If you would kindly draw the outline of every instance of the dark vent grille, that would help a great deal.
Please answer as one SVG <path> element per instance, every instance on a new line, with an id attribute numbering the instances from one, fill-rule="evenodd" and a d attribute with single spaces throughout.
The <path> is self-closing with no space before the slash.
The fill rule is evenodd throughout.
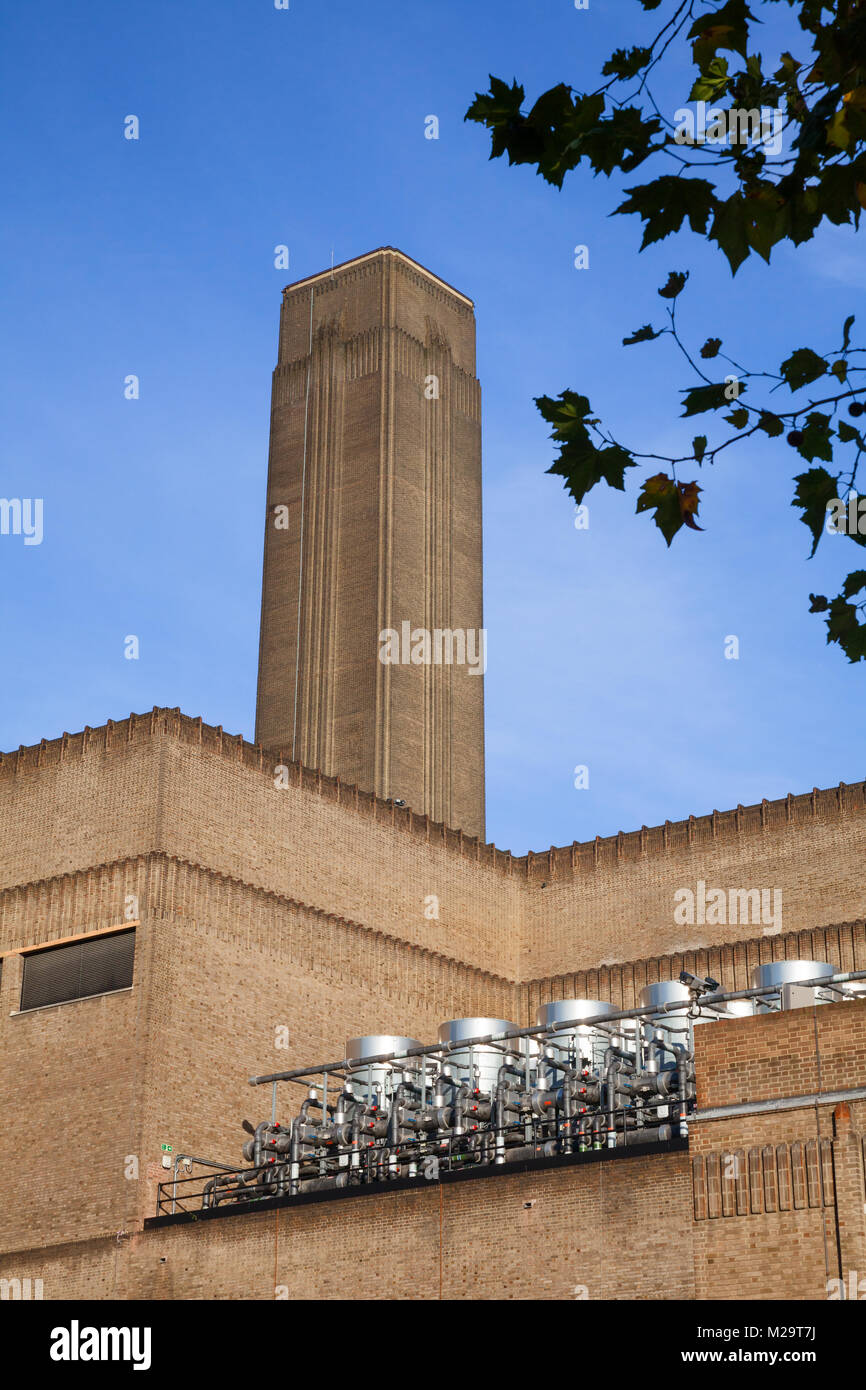
<path id="1" fill-rule="evenodd" d="M 21 1003 L 21 1011 L 127 988 L 132 985 L 135 941 L 135 929 L 53 947 L 25 955 Z"/>

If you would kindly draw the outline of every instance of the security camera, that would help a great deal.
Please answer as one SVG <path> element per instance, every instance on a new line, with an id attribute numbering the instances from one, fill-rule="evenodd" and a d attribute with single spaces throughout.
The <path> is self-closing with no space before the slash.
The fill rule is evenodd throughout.
<path id="1" fill-rule="evenodd" d="M 686 985 L 692 994 L 699 994 L 712 993 L 719 989 L 719 982 L 709 977 L 699 977 L 684 969 L 679 976 L 680 982 Z"/>

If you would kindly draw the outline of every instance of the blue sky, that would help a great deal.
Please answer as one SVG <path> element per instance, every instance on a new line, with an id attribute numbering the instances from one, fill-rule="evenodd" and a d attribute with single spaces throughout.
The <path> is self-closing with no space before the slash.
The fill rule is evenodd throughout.
<path id="1" fill-rule="evenodd" d="M 635 492 L 591 494 L 589 530 L 575 530 L 573 505 L 547 469 L 553 451 L 532 397 L 579 388 L 627 444 L 681 453 L 698 430 L 678 419 L 678 390 L 692 383 L 666 343 L 621 347 L 625 334 L 661 315 L 656 289 L 674 267 L 692 272 L 681 306 L 682 329 L 700 344 L 710 331 L 752 366 L 773 368 L 798 345 L 833 346 L 847 313 L 865 316 L 866 264 L 853 234 L 840 229 L 731 276 L 722 258 L 686 232 L 639 255 L 640 222 L 610 215 L 621 185 L 574 174 L 560 194 L 527 169 L 489 161 L 486 133 L 461 117 L 489 73 L 522 79 L 531 98 L 560 79 L 589 88 L 608 52 L 653 31 L 634 0 L 574 9 L 571 0 L 404 3 L 293 0 L 287 13 L 266 0 L 154 0 L 136 5 L 50 1 L 6 11 L 0 120 L 6 211 L 1 235 L 7 322 L 0 377 L 5 434 L 0 496 L 45 498 L 45 538 L 39 547 L 0 537 L 0 747 L 8 749 L 165 703 L 252 738 L 270 381 L 282 284 L 386 243 L 400 248 L 476 299 L 484 439 L 488 838 L 516 853 L 864 777 L 863 670 L 825 644 L 823 622 L 807 613 L 809 591 L 833 593 L 850 566 L 827 538 L 815 561 L 789 498 L 796 455 L 778 442 L 748 447 L 702 478 L 704 535 L 680 534 L 669 552 L 649 519 L 634 517 Z M 140 636 L 140 660 L 123 659 L 124 636 Z M 141 118 L 140 141 L 122 138 L 128 113 Z M 290 272 L 275 270 L 273 248 L 290 246 Z M 125 401 L 123 379 L 138 374 L 142 398 Z M 574 270 L 574 245 L 590 247 L 590 269 Z M 423 138 L 426 115 L 439 116 L 439 141 Z M 589 766 L 589 789 L 574 789 L 575 765 Z M 740 638 L 739 661 L 723 657 L 728 634 Z"/>

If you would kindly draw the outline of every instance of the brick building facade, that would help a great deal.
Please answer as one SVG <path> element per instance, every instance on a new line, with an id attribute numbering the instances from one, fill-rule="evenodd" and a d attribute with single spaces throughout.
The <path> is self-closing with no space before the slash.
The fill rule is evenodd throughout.
<path id="1" fill-rule="evenodd" d="M 0 755 L 0 1093 L 7 1122 L 0 1129 L 0 1279 L 42 1279 L 46 1298 L 598 1298 L 826 1298 L 828 1281 L 866 1270 L 865 1100 L 845 1097 L 866 1084 L 866 1001 L 823 1005 L 696 1029 L 698 1109 L 688 1137 L 648 1152 L 573 1156 L 574 1161 L 352 1191 L 189 1224 L 153 1225 L 163 1147 L 238 1163 L 242 1118 L 261 1119 L 248 1077 L 342 1055 L 346 1037 L 381 1032 L 432 1040 L 442 1020 L 470 1014 L 532 1024 L 540 1003 L 583 996 L 633 1008 L 644 984 L 675 978 L 683 968 L 744 990 L 757 963 L 802 958 L 866 970 L 862 864 L 866 847 L 866 785 L 859 782 L 516 858 L 483 840 L 482 682 L 456 667 L 382 666 L 374 643 L 405 603 L 419 627 L 481 627 L 477 399 L 471 302 L 390 249 L 287 290 L 274 392 L 256 744 L 165 708 Z M 43 1007 L 23 1007 L 25 975 L 40 948 L 135 931 L 133 976 L 124 987 Z M 674 910 L 680 893 L 699 885 L 780 892 L 781 920 L 683 921 Z M 48 1136 L 45 1168 L 20 1160 L 32 1136 Z M 284 499 L 291 525 L 277 532 L 271 515 Z M 359 627 L 372 639 L 364 651 L 351 647 Z M 424 397 L 428 377 L 439 377 L 440 397 Z"/>
<path id="2" fill-rule="evenodd" d="M 854 872 L 866 829 L 866 787 L 860 784 L 520 859 L 294 764 L 289 787 L 277 787 L 263 750 L 169 709 L 16 752 L 0 761 L 0 819 L 5 889 L 0 894 L 0 1047 L 4 1111 L 16 1117 L 0 1131 L 0 1166 L 9 1198 L 0 1211 L 1 1278 L 42 1278 L 47 1297 L 269 1297 L 272 1284 L 300 1298 L 347 1294 L 354 1249 L 384 1217 L 405 1231 L 402 1259 L 413 1261 L 412 1297 L 439 1297 L 440 1262 L 445 1297 L 575 1297 L 571 1286 L 587 1286 L 589 1297 L 742 1297 L 819 1297 L 828 1279 L 863 1268 L 863 1102 L 833 1128 L 834 1102 L 692 1124 L 688 1150 L 632 1156 L 420 1190 L 387 1192 L 170 1230 L 144 1228 L 155 1212 L 161 1146 L 237 1162 L 241 1118 L 256 1110 L 248 1076 L 341 1054 L 346 1036 L 382 1030 L 430 1039 L 446 1016 L 491 1015 L 531 1024 L 539 1002 L 587 995 L 631 1007 L 644 984 L 689 969 L 744 989 L 757 962 L 798 957 L 827 960 L 844 971 L 866 967 L 866 933 Z M 698 1114 L 712 1107 L 856 1088 L 866 1073 L 866 1003 L 844 1003 L 698 1029 Z M 20 1010 L 23 960 L 32 948 L 125 928 L 135 908 L 135 975 L 130 989 L 42 1009 Z M 695 879 L 760 883 L 769 866 L 785 894 L 784 931 L 670 929 L 675 891 Z M 52 1174 L 51 1201 L 21 1158 L 21 1133 L 63 1135 L 64 1153 L 78 1157 Z M 666 1288 L 647 1287 L 643 1258 L 628 1275 L 605 1254 L 627 1208 L 631 1235 L 649 1261 L 666 1248 Z M 367 1273 L 367 1297 L 400 1297 L 404 1267 L 386 1253 Z M 672 947 L 636 958 L 613 954 L 629 905 L 645 942 Z M 477 1230 L 495 1228 L 500 1275 L 482 1275 Z M 804 1253 L 797 1263 L 755 1255 L 756 1244 L 772 1252 L 796 1230 Z M 740 1154 L 740 1184 L 722 1183 L 725 1153 Z M 818 1206 L 814 1170 L 819 1139 L 826 1185 Z M 259 1247 L 268 1252 L 252 1286 L 236 1272 L 260 1265 Z M 439 897 L 440 920 L 423 916 L 428 895 Z M 305 1256 L 291 1253 L 293 1236 L 304 1232 Z M 671 1254 L 671 1213 L 681 1236 Z M 288 1029 L 288 1050 L 277 1045 L 279 1027 Z M 525 969 L 537 953 L 544 975 Z"/>

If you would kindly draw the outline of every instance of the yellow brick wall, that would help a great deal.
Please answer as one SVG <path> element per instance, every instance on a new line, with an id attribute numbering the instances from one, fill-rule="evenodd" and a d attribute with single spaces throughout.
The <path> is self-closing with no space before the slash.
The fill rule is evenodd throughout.
<path id="1" fill-rule="evenodd" d="M 0 758 L 0 952 L 120 924 L 133 895 L 140 920 L 133 991 L 16 1016 L 21 959 L 7 954 L 0 977 L 0 1091 L 16 1123 L 0 1132 L 0 1166 L 10 1197 L 0 1218 L 0 1240 L 28 1278 L 35 1250 L 51 1247 L 56 1276 L 67 1289 L 172 1289 L 189 1272 L 205 1296 L 244 1296 L 212 1252 L 249 1241 L 253 1265 L 261 1221 L 219 1222 L 205 1231 L 158 1233 L 175 1252 L 164 1267 L 150 1258 L 157 1234 L 135 1235 L 154 1206 L 161 1143 L 234 1162 L 240 1157 L 240 1118 L 269 1114 L 270 1096 L 248 1087 L 247 1076 L 342 1057 L 345 1037 L 366 1031 L 406 1033 L 429 1041 L 444 1018 L 487 1012 L 526 1024 L 545 999 L 583 994 L 630 1006 L 643 983 L 691 968 L 743 988 L 758 960 L 809 955 L 852 969 L 866 964 L 859 867 L 864 818 L 862 788 L 847 788 L 765 808 L 520 860 L 296 767 L 288 790 L 277 791 L 261 750 L 167 710 Z M 568 1280 L 589 1286 L 592 1297 L 645 1297 L 643 1261 L 660 1258 L 659 1211 L 675 1223 L 671 1287 L 732 1298 L 765 1227 L 772 1260 L 749 1268 L 748 1297 L 782 1287 L 778 1253 L 795 1234 L 802 1257 L 791 1277 L 792 1296 L 812 1296 L 825 1279 L 826 1210 L 758 1211 L 726 1220 L 725 1255 L 710 1232 L 711 1218 L 695 1221 L 691 1170 L 676 1156 L 658 1156 L 636 1182 L 629 1162 L 443 1189 L 443 1287 L 484 1297 L 526 1297 L 526 1274 L 549 1297 L 567 1297 Z M 759 1098 L 770 1087 L 814 1086 L 811 1010 L 777 1019 L 745 1020 L 699 1033 L 699 1079 L 720 1094 Z M 381 1196 L 284 1214 L 260 1240 L 299 1297 L 314 1297 L 345 1280 L 370 1240 Z M 785 932 L 692 944 L 671 936 L 665 913 L 676 887 L 695 880 L 763 886 L 785 890 Z M 836 1140 L 827 1110 L 796 1112 L 693 1126 L 692 1155 L 700 1159 L 730 1149 Z M 398 1195 L 385 1220 L 404 1223 L 423 1295 L 439 1297 L 438 1191 Z M 828 1058 L 823 1084 L 856 1085 L 866 1071 L 861 1004 L 818 1010 Z M 307 1289 L 280 1232 L 298 1220 L 325 1250 L 353 1232 L 336 1271 L 323 1261 Z M 613 1282 L 599 1211 L 610 1229 L 631 1204 L 642 1256 Z M 52 1166 L 53 1198 L 47 1202 L 33 1165 L 21 1161 L 29 1134 L 61 1137 L 63 1160 Z M 499 1255 L 497 1281 L 479 1272 L 486 1241 Z M 367 1271 L 370 1289 L 391 1287 L 385 1261 Z M 617 964 L 601 965 L 610 942 L 632 950 Z M 424 918 L 425 897 L 439 898 L 439 920 Z M 866 1129 L 865 1106 L 852 1106 L 855 1131 Z M 562 1249 L 550 1249 L 549 1232 L 566 1230 Z M 277 1026 L 288 1028 L 289 1048 L 276 1048 Z M 279 1101 L 286 1118 L 296 1106 L 298 1092 Z M 270 1297 L 273 1273 L 263 1273 L 260 1296 Z M 139 1178 L 124 1175 L 130 1156 L 139 1160 Z M 849 1161 L 846 1193 L 860 1181 Z"/>

